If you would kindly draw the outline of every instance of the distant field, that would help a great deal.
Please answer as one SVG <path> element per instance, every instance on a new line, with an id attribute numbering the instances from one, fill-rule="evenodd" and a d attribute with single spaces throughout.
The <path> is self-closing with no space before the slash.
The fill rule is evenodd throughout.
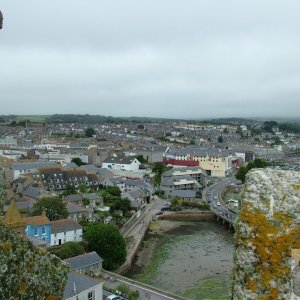
<path id="1" fill-rule="evenodd" d="M 15 121 L 20 121 L 29 120 L 33 122 L 41 122 L 41 123 L 45 121 L 46 117 L 49 117 L 45 115 L 19 115 L 15 117 Z"/>

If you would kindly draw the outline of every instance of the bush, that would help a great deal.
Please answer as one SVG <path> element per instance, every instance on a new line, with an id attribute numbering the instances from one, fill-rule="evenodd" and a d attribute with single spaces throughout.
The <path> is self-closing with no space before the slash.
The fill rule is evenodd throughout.
<path id="1" fill-rule="evenodd" d="M 67 242 L 60 246 L 49 248 L 49 252 L 59 257 L 60 259 L 64 259 L 79 255 L 86 253 L 84 248 L 81 244 L 74 242 Z"/>

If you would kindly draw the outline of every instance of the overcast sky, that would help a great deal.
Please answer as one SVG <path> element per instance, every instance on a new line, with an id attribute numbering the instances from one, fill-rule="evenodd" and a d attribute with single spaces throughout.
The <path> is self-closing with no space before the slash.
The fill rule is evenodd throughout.
<path id="1" fill-rule="evenodd" d="M 0 114 L 39 114 L 70 113 L 99 114 L 117 116 L 140 116 L 194 118 L 221 117 L 280 117 L 300 117 L 300 1 L 280 0 L 147 0 L 42 0 L 1 0 L 0 9 L 4 16 L 4 25 L 0 33 Z"/>

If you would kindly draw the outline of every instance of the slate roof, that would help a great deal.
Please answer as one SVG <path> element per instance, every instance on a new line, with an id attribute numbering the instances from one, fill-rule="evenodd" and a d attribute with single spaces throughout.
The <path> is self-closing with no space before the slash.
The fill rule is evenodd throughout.
<path id="1" fill-rule="evenodd" d="M 69 195 L 65 196 L 65 200 L 73 202 L 79 202 L 83 199 L 82 198 L 81 194 L 71 194 L 73 195 Z"/>
<path id="2" fill-rule="evenodd" d="M 50 224 L 50 222 L 48 218 L 44 215 L 39 215 L 41 216 L 36 216 L 23 218 L 23 219 L 26 223 L 28 225 L 43 225 Z"/>
<path id="3" fill-rule="evenodd" d="M 64 291 L 63 299 L 68 299 L 80 294 L 81 293 L 86 290 L 96 286 L 100 284 L 100 281 L 90 277 L 74 272 L 68 272 L 68 277 Z M 76 294 L 74 291 L 74 285 L 76 288 Z"/>
<path id="4" fill-rule="evenodd" d="M 206 172 L 200 167 L 195 166 L 191 167 L 187 167 L 173 168 L 169 170 L 164 172 L 162 175 L 163 176 L 173 176 L 174 173 L 178 172 L 183 173 L 191 171 L 191 172 L 195 171 L 199 171 L 200 172 L 204 175 L 206 175 Z M 177 176 L 182 176 L 180 175 L 174 175 Z"/>
<path id="5" fill-rule="evenodd" d="M 67 163 L 63 166 L 65 170 L 66 169 L 73 169 L 78 168 L 77 164 L 76 164 L 73 162 L 69 163 Z"/>
<path id="6" fill-rule="evenodd" d="M 52 162 L 41 162 L 37 161 L 39 162 L 22 163 L 16 163 L 12 164 L 12 170 L 21 170 L 32 169 L 36 169 L 46 167 L 50 167 L 57 166 L 57 164 Z"/>
<path id="7" fill-rule="evenodd" d="M 94 193 L 89 193 L 91 194 L 85 193 L 87 194 L 82 194 L 82 198 L 85 198 L 91 200 L 99 200 L 103 199 L 103 197 L 99 195 Z"/>
<path id="8" fill-rule="evenodd" d="M 195 198 L 196 196 L 196 192 L 192 190 L 173 190 L 171 194 L 172 197 L 176 197 L 177 196 L 183 198 Z"/>
<path id="9" fill-rule="evenodd" d="M 60 220 L 53 221 L 49 224 L 51 224 L 51 233 L 53 234 L 63 232 L 71 231 L 79 229 L 82 229 L 82 226 L 72 219 L 64 219 Z"/>
<path id="10" fill-rule="evenodd" d="M 211 157 L 227 157 L 229 154 L 230 153 L 226 150 L 221 150 L 205 148 L 198 148 L 194 149 L 188 148 L 184 148 L 182 149 L 181 149 L 173 151 L 167 153 L 167 155 L 184 156 L 188 155 L 204 157 L 208 156 Z"/>
<path id="11" fill-rule="evenodd" d="M 84 254 L 69 258 L 64 260 L 66 262 L 70 265 L 71 269 L 74 270 L 78 269 L 92 265 L 99 263 L 100 263 L 103 261 L 101 257 L 94 251 L 92 252 L 86 253 Z"/>
<path id="12" fill-rule="evenodd" d="M 189 175 L 185 175 L 183 176 L 177 176 L 163 177 L 161 180 L 161 185 L 164 186 L 172 186 L 176 183 L 179 183 L 184 180 L 189 181 L 194 181 L 195 184 L 197 182 Z"/>
<path id="13" fill-rule="evenodd" d="M 26 196 L 27 196 L 34 199 L 35 198 L 40 194 L 40 190 L 34 187 L 31 187 L 23 191 L 23 195 Z"/>
<path id="14" fill-rule="evenodd" d="M 73 213 L 88 212 L 93 212 L 93 210 L 89 208 L 85 208 L 71 202 L 67 201 L 67 202 L 66 206 L 69 213 Z"/>
<path id="15" fill-rule="evenodd" d="M 112 156 L 107 157 L 104 161 L 104 163 L 108 163 L 123 164 L 129 164 L 129 165 L 137 158 L 133 157 L 127 157 L 123 156 L 117 157 L 112 155 Z"/>

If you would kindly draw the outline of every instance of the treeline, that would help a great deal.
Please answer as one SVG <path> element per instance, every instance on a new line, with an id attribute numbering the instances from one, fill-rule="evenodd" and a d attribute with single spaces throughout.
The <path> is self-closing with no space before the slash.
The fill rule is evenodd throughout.
<path id="1" fill-rule="evenodd" d="M 116 123 L 127 123 L 125 122 L 137 124 L 143 123 L 160 122 L 173 121 L 170 119 L 153 118 L 141 117 L 117 117 L 98 115 L 91 115 L 85 114 L 87 115 L 73 114 L 56 114 L 48 117 L 44 120 L 48 123 L 76 123 L 93 124 Z"/>
<path id="2" fill-rule="evenodd" d="M 280 125 L 279 123 L 279 128 L 282 132 L 283 131 L 294 133 L 300 133 L 300 124 L 298 123 L 282 123 Z"/>

